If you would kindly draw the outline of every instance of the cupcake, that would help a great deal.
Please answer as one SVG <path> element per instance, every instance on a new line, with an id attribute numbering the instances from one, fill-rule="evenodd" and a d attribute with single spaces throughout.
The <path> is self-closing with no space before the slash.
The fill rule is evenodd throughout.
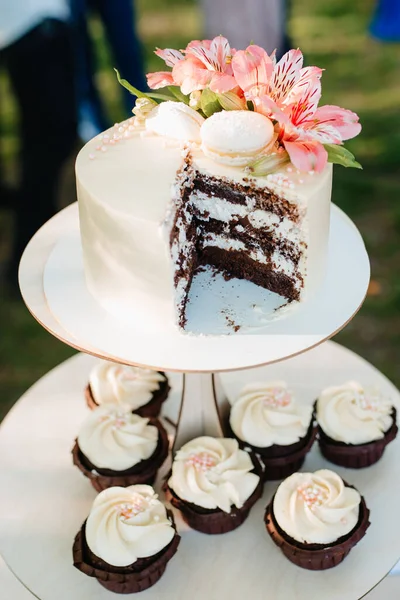
<path id="1" fill-rule="evenodd" d="M 154 482 L 157 472 L 167 457 L 169 448 L 169 443 L 167 433 L 159 421 L 155 419 L 145 419 L 131 412 L 129 407 L 101 406 L 91 411 L 83 423 L 74 447 L 72 451 L 74 464 L 89 478 L 94 488 L 98 491 L 114 486 L 129 486 L 135 484 L 150 484 Z"/>
<path id="2" fill-rule="evenodd" d="M 319 444 L 321 451 L 325 458 L 335 464 L 350 468 L 361 468 L 369 466 L 377 462 L 382 456 L 387 444 L 391 442 L 397 435 L 396 410 L 388 399 L 379 393 L 377 389 L 365 389 L 357 382 L 351 381 L 341 386 L 327 388 L 322 392 L 317 401 L 317 419 L 319 427 Z"/>
<path id="3" fill-rule="evenodd" d="M 254 383 L 244 387 L 231 407 L 229 425 L 232 434 L 238 441 L 241 447 L 248 447 L 257 454 L 265 467 L 264 474 L 264 480 L 274 480 L 286 477 L 300 468 L 315 439 L 316 433 L 313 416 L 313 406 L 298 403 L 283 381 L 278 382 Z"/>
<path id="4" fill-rule="evenodd" d="M 207 534 L 221 534 L 235 529 L 245 521 L 251 508 L 262 495 L 261 469 L 257 459 L 239 448 L 237 441 L 233 439 L 209 437 L 205 436 L 194 439 L 183 446 L 177 453 L 172 465 L 172 472 L 166 487 L 170 492 L 172 505 L 180 511 L 184 519 L 190 527 Z"/>
<path id="5" fill-rule="evenodd" d="M 145 485 L 134 485 L 126 488 L 118 487 L 110 488 L 102 492 L 96 497 L 89 515 L 75 539 L 73 547 L 73 558 L 74 566 L 88 576 L 96 578 L 105 588 L 111 591 L 124 594 L 140 592 L 154 585 L 163 574 L 169 561 L 176 552 L 180 539 L 175 527 L 172 515 L 158 499 L 152 487 Z"/>
<path id="6" fill-rule="evenodd" d="M 85 390 L 85 395 L 88 406 L 92 409 L 102 405 L 129 405 L 132 411 L 143 417 L 157 417 L 161 410 L 162 404 L 169 394 L 170 388 L 166 375 L 162 372 L 136 367 L 127 366 L 107 361 L 101 361 L 91 371 L 88 385 Z"/>
<path id="7" fill-rule="evenodd" d="M 265 517 L 266 528 L 272 539 L 290 561 L 300 567 L 312 570 L 324 570 L 338 565 L 364 536 L 369 525 L 369 511 L 363 498 L 356 489 L 348 485 L 333 471 L 324 469 L 311 473 L 294 473 L 280 484 L 276 493 L 266 510 Z"/>

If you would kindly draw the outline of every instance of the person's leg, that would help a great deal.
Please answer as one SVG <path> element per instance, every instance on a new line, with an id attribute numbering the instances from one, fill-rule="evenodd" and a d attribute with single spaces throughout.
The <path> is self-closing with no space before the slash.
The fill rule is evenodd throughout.
<path id="1" fill-rule="evenodd" d="M 90 36 L 88 26 L 89 4 L 88 0 L 70 0 L 71 12 L 71 19 L 75 60 L 76 85 L 79 125 L 79 135 L 85 142 L 111 125 L 108 121 L 102 100 L 95 81 L 96 61 L 93 49 L 93 44 Z"/>
<path id="2" fill-rule="evenodd" d="M 5 62 L 18 105 L 20 114 L 21 172 L 21 183 L 14 208 L 16 217 L 14 250 L 10 267 L 10 278 L 15 277 L 20 256 L 26 244 L 39 227 L 56 212 L 56 193 L 60 172 L 64 162 L 73 149 L 76 139 L 76 119 L 73 60 L 69 29 L 66 24 L 53 20 L 47 20 L 37 27 L 4 51 Z"/>
<path id="3" fill-rule="evenodd" d="M 114 0 L 111 2 L 108 0 L 92 0 L 91 4 L 95 6 L 99 13 L 103 22 L 116 66 L 124 78 L 128 80 L 131 84 L 141 90 L 147 90 L 147 85 L 143 68 L 142 49 L 140 41 L 137 35 L 134 2 L 133 0 Z M 134 103 L 133 97 L 125 90 L 123 90 L 124 98 L 124 102 L 127 112 L 130 112 Z"/>

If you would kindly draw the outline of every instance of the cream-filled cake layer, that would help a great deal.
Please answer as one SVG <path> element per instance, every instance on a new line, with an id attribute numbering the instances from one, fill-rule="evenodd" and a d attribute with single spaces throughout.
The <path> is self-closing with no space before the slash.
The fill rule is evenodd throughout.
<path id="1" fill-rule="evenodd" d="M 294 209 L 301 217 L 293 222 L 289 214 L 279 214 L 279 210 L 264 210 L 255 204 L 250 194 L 243 204 L 214 196 L 200 190 L 193 191 L 187 209 L 182 211 L 178 242 L 170 248 L 169 231 L 175 221 L 182 180 L 177 174 L 182 168 L 187 151 L 183 151 L 183 144 L 155 135 L 144 135 L 136 129 L 130 137 L 106 146 L 106 151 L 95 151 L 103 143 L 101 135 L 89 142 L 79 154 L 76 165 L 81 233 L 86 281 L 90 292 L 105 309 L 121 318 L 129 317 L 133 297 L 141 294 L 148 306 L 154 297 L 162 301 L 166 316 L 174 317 L 175 299 L 184 298 L 188 285 L 186 281 L 175 280 L 176 291 L 173 284 L 174 264 L 183 249 L 189 261 L 194 251 L 193 236 L 200 239 L 197 250 L 236 244 L 236 250 L 261 263 L 273 260 L 277 271 L 292 275 L 298 272 L 302 280 L 299 290 L 302 297 L 312 292 L 322 279 L 326 263 L 329 227 L 332 166 L 328 165 L 321 174 L 299 174 L 290 166 L 271 176 L 250 179 L 242 169 L 221 165 L 206 157 L 198 147 L 192 146 L 189 150 L 193 167 L 202 177 L 216 179 L 269 192 Z M 257 247 L 256 230 L 271 240 Z M 271 250 L 273 240 L 279 241 L 279 249 Z M 107 134 L 112 139 L 115 132 L 112 128 Z M 205 231 L 211 225 L 213 230 Z M 247 218 L 245 225 L 240 222 Z"/>

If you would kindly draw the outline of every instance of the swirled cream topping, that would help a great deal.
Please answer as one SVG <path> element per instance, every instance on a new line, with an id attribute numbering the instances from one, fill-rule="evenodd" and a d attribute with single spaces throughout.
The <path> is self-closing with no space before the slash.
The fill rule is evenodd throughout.
<path id="1" fill-rule="evenodd" d="M 147 485 L 135 485 L 124 488 L 118 487 L 107 488 L 96 497 L 86 523 L 86 541 L 91 551 L 99 558 L 111 565 L 121 567 L 130 565 L 138 559 L 153 556 L 159 552 L 169 544 L 175 535 L 175 531 L 164 506 L 159 500 L 152 487 Z"/>
<path id="2" fill-rule="evenodd" d="M 383 438 L 385 433 L 393 423 L 392 411 L 393 407 L 390 401 L 379 393 L 378 389 L 364 389 L 358 382 L 351 381 L 340 386 L 327 388 L 320 395 L 317 402 L 317 420 L 325 434 L 336 441 L 352 444 L 365 444 Z"/>
<path id="3" fill-rule="evenodd" d="M 102 361 L 95 366 L 91 372 L 89 380 L 91 392 L 96 403 L 100 405 L 105 404 L 130 404 L 131 410 L 135 410 L 147 404 L 152 398 L 153 392 L 160 388 L 160 383 L 164 381 L 163 376 L 158 372 L 153 370 L 136 367 L 126 366 L 107 361 Z"/>
<path id="4" fill-rule="evenodd" d="M 231 505 L 241 508 L 257 487 L 260 478 L 252 472 L 254 466 L 248 453 L 239 449 L 237 440 L 225 438 L 216 438 L 205 436 L 194 439 L 183 446 L 176 454 L 172 467 L 172 475 L 168 482 L 169 486 L 181 499 L 207 509 L 220 509 L 227 513 L 231 512 Z"/>
<path id="5" fill-rule="evenodd" d="M 265 383 L 255 383 L 245 386 L 233 404 L 230 415 L 230 424 L 233 432 L 239 439 L 255 447 L 264 448 L 275 444 L 282 445 L 291 445 L 306 435 L 312 418 L 313 406 L 298 404 L 293 395 L 287 388 L 285 382 L 279 381 Z"/>
<path id="6" fill-rule="evenodd" d="M 133 413 L 129 406 L 121 407 L 100 406 L 90 412 L 83 423 L 78 436 L 78 444 L 81 451 L 96 467 L 118 471 L 122 471 L 130 468 L 151 456 L 156 450 L 159 435 L 156 427 L 148 424 L 149 420 Z"/>
<path id="7" fill-rule="evenodd" d="M 334 471 L 323 469 L 312 473 L 295 473 L 283 481 L 278 488 L 273 503 L 273 513 L 278 524 L 285 533 L 299 542 L 304 543 L 330 544 L 336 542 L 340 537 L 348 534 L 357 524 L 361 499 L 360 494 L 354 489 L 345 486 L 343 481 Z"/>

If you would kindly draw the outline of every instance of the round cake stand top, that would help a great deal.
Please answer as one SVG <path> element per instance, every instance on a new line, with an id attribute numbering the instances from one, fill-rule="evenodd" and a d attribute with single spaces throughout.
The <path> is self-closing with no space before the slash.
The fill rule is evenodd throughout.
<path id="1" fill-rule="evenodd" d="M 352 221 L 337 207 L 332 207 L 328 270 L 325 280 L 314 296 L 279 318 L 269 321 L 266 325 L 230 335 L 194 335 L 181 333 L 170 319 L 163 320 L 140 301 L 133 312 L 135 320 L 127 323 L 105 311 L 88 292 L 84 277 L 77 205 L 72 205 L 59 213 L 41 228 L 30 242 L 22 258 L 20 268 L 20 287 L 26 304 L 33 315 L 50 333 L 77 349 L 112 361 L 164 370 L 187 372 L 211 372 L 235 370 L 273 363 L 306 351 L 334 335 L 350 321 L 361 306 L 366 294 L 370 273 L 369 261 L 362 238 Z M 231 297 L 247 298 L 243 282 L 233 279 Z M 212 319 L 206 299 L 198 310 L 197 321 Z"/>
<path id="2" fill-rule="evenodd" d="M 0 429 L 0 552 L 17 577 L 41 600 L 109 600 L 113 596 L 92 579 L 73 568 L 71 550 L 74 537 L 86 517 L 96 495 L 90 484 L 72 463 L 71 449 L 79 427 L 87 412 L 83 392 L 94 358 L 79 354 L 51 371 L 26 393 L 7 416 Z M 400 521 L 397 516 L 400 499 L 400 480 L 398 476 L 400 437 L 388 446 L 382 459 L 371 468 L 356 470 L 333 468 L 363 494 L 371 511 L 371 525 L 366 535 L 338 567 L 320 573 L 298 568 L 288 561 L 270 539 L 263 525 L 264 511 L 277 486 L 277 481 L 266 484 L 263 496 L 253 508 L 247 521 L 235 531 L 221 536 L 209 536 L 187 529 L 178 518 L 178 527 L 182 537 L 181 544 L 160 582 L 142 594 L 146 600 L 201 600 L 207 599 L 289 600 L 295 596 L 297 600 L 358 600 L 389 572 L 399 557 Z M 399 394 L 391 383 L 363 359 L 331 341 L 311 351 L 282 363 L 244 372 L 227 373 L 220 376 L 227 396 L 236 395 L 238 387 L 251 380 L 274 379 L 284 377 L 292 389 L 311 402 L 322 387 L 355 378 L 366 385 L 376 384 L 399 406 Z M 173 391 L 163 408 L 175 419 L 181 382 L 179 376 L 172 374 L 171 379 Z M 332 467 L 314 447 L 301 471 Z"/>

